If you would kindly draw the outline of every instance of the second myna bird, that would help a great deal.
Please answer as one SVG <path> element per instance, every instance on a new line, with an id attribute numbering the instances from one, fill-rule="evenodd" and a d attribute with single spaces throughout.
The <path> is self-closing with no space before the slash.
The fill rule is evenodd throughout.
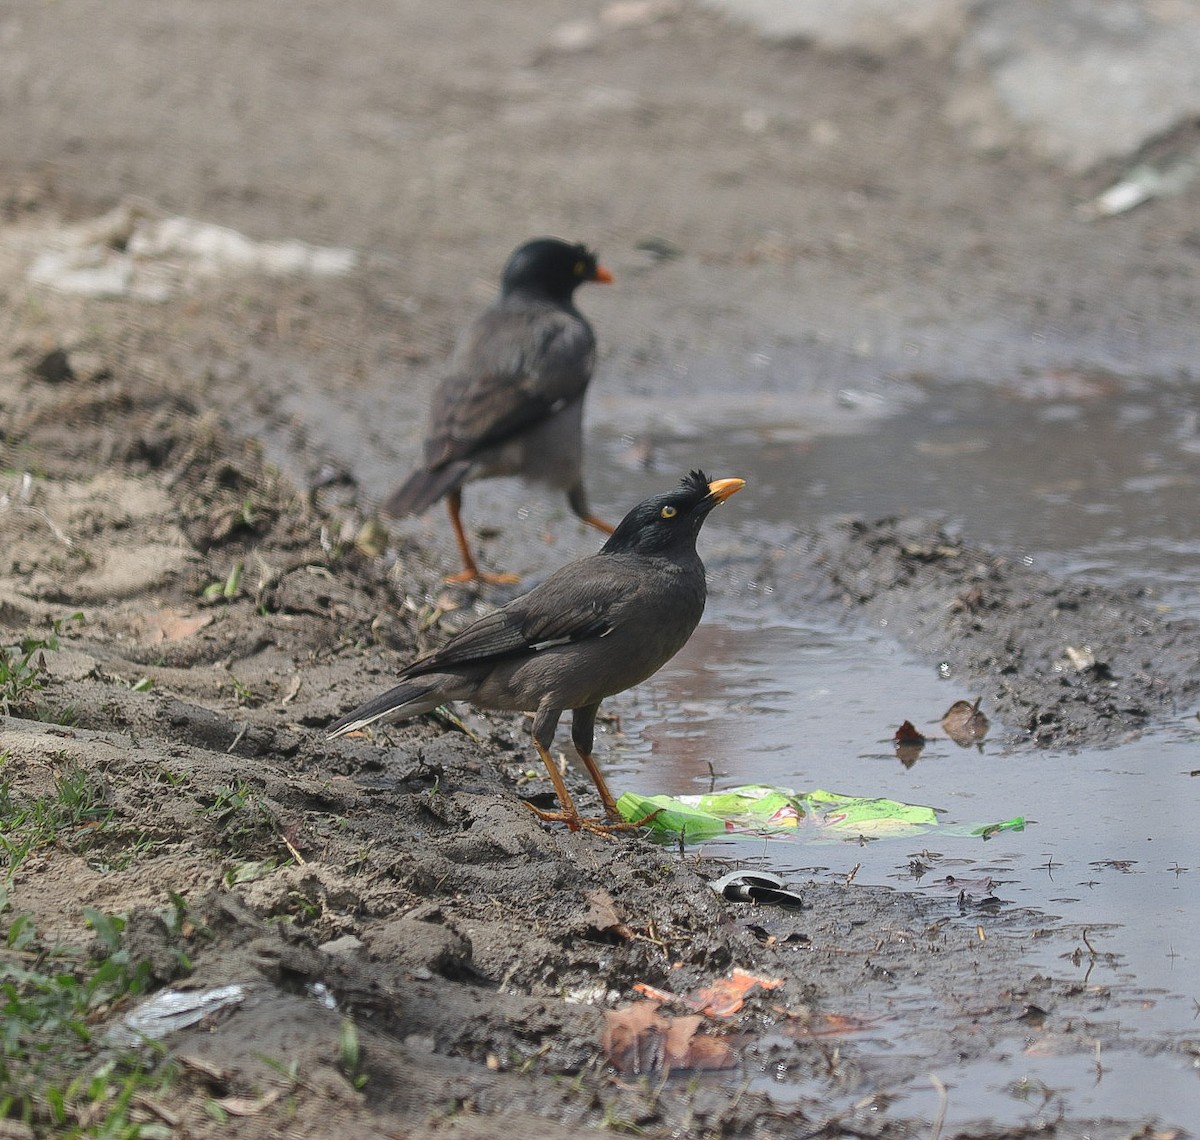
<path id="1" fill-rule="evenodd" d="M 582 405 L 595 363 L 596 349 L 592 326 L 573 304 L 574 290 L 586 282 L 609 282 L 613 278 L 586 247 L 553 238 L 539 238 L 524 243 L 511 255 L 503 271 L 499 298 L 466 328 L 433 398 L 423 464 L 381 505 L 385 513 L 398 518 L 421 512 L 445 497 L 464 569 L 451 580 L 515 581 L 514 576 L 482 573 L 474 559 L 461 519 L 462 487 L 470 481 L 513 474 L 565 491 L 570 507 L 580 519 L 609 535 L 613 528 L 591 513 L 582 478 Z"/>

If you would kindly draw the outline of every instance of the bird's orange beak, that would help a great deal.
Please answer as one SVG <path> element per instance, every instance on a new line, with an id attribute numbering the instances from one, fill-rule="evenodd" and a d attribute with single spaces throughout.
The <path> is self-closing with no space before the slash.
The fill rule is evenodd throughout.
<path id="1" fill-rule="evenodd" d="M 613 275 L 608 269 L 601 265 L 597 265 L 592 280 L 598 283 L 612 283 L 614 279 Z"/>
<path id="2" fill-rule="evenodd" d="M 722 502 L 745 486 L 745 480 L 738 478 L 728 478 L 713 481 L 708 484 L 709 495 L 718 503 Z"/>

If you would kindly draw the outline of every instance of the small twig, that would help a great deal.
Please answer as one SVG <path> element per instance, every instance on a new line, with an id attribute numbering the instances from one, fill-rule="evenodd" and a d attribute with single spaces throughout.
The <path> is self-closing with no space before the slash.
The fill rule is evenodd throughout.
<path id="1" fill-rule="evenodd" d="M 278 834 L 283 841 L 283 846 L 288 848 L 288 852 L 292 852 L 292 858 L 296 860 L 296 866 L 306 866 L 308 861 L 292 844 L 292 840 L 289 839 L 281 832 Z"/>
<path id="2" fill-rule="evenodd" d="M 0 503 L 0 514 L 7 513 L 13 513 L 30 514 L 43 521 L 55 538 L 69 549 L 73 548 L 75 544 L 44 510 L 31 506 Z"/>
<path id="3" fill-rule="evenodd" d="M 948 1093 L 945 1085 L 936 1074 L 930 1073 L 929 1078 L 939 1097 L 939 1106 L 932 1125 L 929 1140 L 939 1140 L 948 1107 Z"/>
<path id="4" fill-rule="evenodd" d="M 176 1113 L 157 1101 L 145 1095 L 139 1095 L 134 1098 L 136 1102 L 149 1112 L 158 1117 L 173 1129 L 179 1127 L 182 1118 Z"/>

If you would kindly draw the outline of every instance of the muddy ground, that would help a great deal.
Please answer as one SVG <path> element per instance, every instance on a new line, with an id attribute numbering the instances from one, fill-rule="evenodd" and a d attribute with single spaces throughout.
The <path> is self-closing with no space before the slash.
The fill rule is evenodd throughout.
<path id="1" fill-rule="evenodd" d="M 79 123 L 55 119 L 47 162 L 24 134 L 6 155 L 0 252 L 0 395 L 5 505 L 0 516 L 0 622 L 9 645 L 69 616 L 39 678 L 3 719 L 3 779 L 18 802 L 49 795 L 66 774 L 84 773 L 106 822 L 69 828 L 20 862 L 4 917 L 31 912 L 39 938 L 24 954 L 90 943 L 81 908 L 131 914 L 125 948 L 152 963 L 156 983 L 198 988 L 243 982 L 249 995 L 237 1009 L 169 1039 L 179 1075 L 143 1114 L 180 1136 L 230 1135 L 208 1103 L 238 1097 L 237 1136 L 568 1136 L 595 1126 L 646 1136 L 928 1136 L 893 1091 L 975 1057 L 1016 1055 L 1033 1044 L 1079 1054 L 1118 1038 L 1120 993 L 1035 972 L 1021 962 L 1030 939 L 1057 939 L 1065 956 L 1092 954 L 1086 934 L 1030 915 L 843 884 L 795 883 L 808 908 L 795 914 L 720 901 L 705 882 L 726 869 L 696 851 L 543 827 L 519 802 L 550 798 L 520 717 L 464 713 L 467 731 L 427 717 L 366 739 L 327 741 L 322 727 L 492 598 L 443 586 L 443 553 L 403 530 L 387 541 L 363 529 L 379 489 L 328 479 L 352 458 L 328 454 L 286 417 L 292 370 L 326 371 L 334 405 L 376 374 L 394 369 L 419 405 L 466 309 L 461 282 L 504 256 L 513 231 L 599 232 L 633 266 L 639 239 L 667 229 L 681 248 L 623 304 L 648 306 L 622 337 L 612 309 L 602 335 L 611 390 L 643 409 L 642 375 L 687 349 L 684 282 L 698 268 L 742 267 L 742 292 L 700 297 L 698 343 L 737 337 L 747 287 L 779 300 L 802 267 L 812 321 L 847 339 L 877 327 L 884 343 L 914 321 L 1023 314 L 1030 295 L 1045 318 L 1104 324 L 1101 300 L 1120 293 L 1180 315 L 1194 309 L 1195 212 L 1176 200 L 1089 250 L 1070 241 L 1076 201 L 1105 180 L 1068 181 L 1020 152 L 966 156 L 936 112 L 938 75 L 915 47 L 891 63 L 759 45 L 690 10 L 670 12 L 582 54 L 526 50 L 521 61 L 555 95 L 580 67 L 593 85 L 649 68 L 689 80 L 692 141 L 672 177 L 704 188 L 679 216 L 654 198 L 656 150 L 666 148 L 675 106 L 618 104 L 544 220 L 525 192 L 546 152 L 582 128 L 553 119 L 531 87 L 510 90 L 532 127 L 523 161 L 482 139 L 507 212 L 462 192 L 466 107 L 487 107 L 505 51 L 456 39 L 438 97 L 418 94 L 435 27 L 421 23 L 386 114 L 361 111 L 381 77 L 363 66 L 350 118 L 377 146 L 411 113 L 409 143 L 430 164 L 394 195 L 380 169 L 358 170 L 354 209 L 344 209 L 320 152 L 305 166 L 270 132 L 226 141 L 244 160 L 206 168 L 186 134 L 171 136 L 176 165 L 156 162 L 163 106 L 202 97 L 171 80 L 127 139 L 108 137 L 76 85 L 55 88 Z M 815 520 L 786 535 L 739 535 L 722 553 L 774 586 L 780 604 L 878 620 L 986 697 L 1016 746 L 1111 742 L 1192 707 L 1200 680 L 1200 635 L 1146 598 L 1048 579 L 921 520 Z M 248 275 L 190 280 L 160 303 L 66 296 L 28 282 L 28 262 L 63 226 L 111 208 L 131 192 L 253 232 L 373 248 L 375 259 L 338 282 Z M 735 1070 L 698 1077 L 617 1073 L 603 1051 L 604 1012 L 636 1001 L 635 982 L 688 994 L 738 967 L 782 982 L 702 1030 L 732 1046 Z M 804 152 L 808 228 L 797 236 L 746 221 L 738 196 L 749 135 L 703 97 L 733 80 L 754 84 L 787 53 L 779 108 L 810 101 L 812 123 L 833 123 L 853 145 Z M 867 1022 L 916 986 L 931 1011 L 887 1060 L 854 1047 Z M 1152 1120 L 1091 1121 L 1048 1114 L 1017 1130 L 980 1123 L 959 1135 L 1130 1137 Z M 597 170 L 632 149 L 627 196 L 602 198 Z M 338 1038 L 349 1016 L 362 1037 L 361 1088 L 345 1074 Z M 293 459 L 286 477 L 245 434 L 265 424 Z M 156 45 L 163 29 L 126 11 L 125 44 Z M 973 288 L 946 292 L 932 268 L 971 265 Z M 55 43 L 80 54 L 112 29 L 69 29 Z M 419 429 L 417 415 L 391 428 L 402 453 Z M 487 548 L 498 560 L 526 539 L 501 532 Z M 542 43 L 533 4 L 515 34 Z M 182 898 L 190 920 L 175 931 L 162 920 Z M 610 111 L 600 86 L 583 124 Z M 902 193 L 879 180 L 907 162 Z M 1064 661 L 1064 647 L 1084 644 L 1093 660 Z M 291 74 L 258 96 L 285 100 Z M 317 981 L 336 999 L 332 1010 L 311 995 Z M 793 162 L 783 136 L 771 161 Z M 990 348 L 975 340 L 969 372 Z"/>
<path id="2" fill-rule="evenodd" d="M 1062 1049 L 1088 1050 L 1105 1037 L 1110 991 L 1022 970 L 1020 950 L 1031 936 L 1060 938 L 1064 954 L 1088 953 L 1086 932 L 1040 929 L 1037 918 L 846 885 L 796 883 L 809 907 L 797 915 L 720 901 L 705 882 L 724 870 L 696 851 L 569 833 L 537 823 L 519 798 L 548 802 L 549 782 L 536 771 L 522 716 L 466 716 L 472 736 L 429 718 L 362 740 L 327 741 L 322 727 L 481 604 L 485 598 L 442 585 L 441 570 L 408 544 L 394 560 L 361 550 L 352 490 L 337 489 L 335 509 L 289 484 L 190 387 L 132 383 L 118 351 L 55 355 L 61 303 L 45 297 L 40 321 L 10 335 L 1 383 L 11 466 L 6 476 L 3 621 L 10 643 L 78 610 L 44 660 L 43 683 L 4 720 L 4 779 L 17 800 L 52 794 L 56 778 L 84 771 L 107 815 L 104 826 L 74 826 L 20 863 L 10 888 L 11 914 L 33 913 L 42 947 L 87 944 L 81 907 L 133 914 L 126 945 L 155 963 L 157 981 L 200 987 L 246 983 L 252 996 L 234 1014 L 171 1039 L 186 1066 L 158 1106 L 182 1136 L 220 1133 L 204 1106 L 211 1098 L 244 1097 L 255 1112 L 239 1121 L 239 1136 L 492 1135 L 517 1126 L 538 1136 L 573 1135 L 581 1124 L 637 1129 L 641 1135 L 906 1135 L 903 1101 L 888 1109 L 888 1090 L 963 1059 L 1018 1050 L 1042 1034 Z M 1194 697 L 1196 634 L 1139 599 L 1047 580 L 917 522 L 838 522 L 812 531 L 803 558 L 748 547 L 742 554 L 785 600 L 870 615 L 886 611 L 928 653 L 990 691 L 994 711 L 1035 740 L 1110 739 L 1155 723 Z M 783 982 L 709 1030 L 734 1042 L 738 1079 L 635 1078 L 613 1072 L 602 1049 L 603 1010 L 628 1005 L 636 982 L 687 994 L 737 967 Z M 882 1062 L 855 1056 L 853 1017 L 878 1016 L 895 990 L 926 989 L 932 1014 L 911 1054 Z M 366 1083 L 356 1091 L 338 1067 L 342 1016 L 360 1026 Z M 1061 653 L 1083 628 L 1098 653 L 1095 667 L 1064 670 Z M 192 910 L 191 936 L 169 935 L 161 917 L 174 891 Z M 773 1070 L 790 1090 L 784 1109 L 740 1082 Z M 1128 1136 L 1133 1122 L 1087 1122 L 1090 1136 Z M 280 1066 L 295 1063 L 301 1078 L 279 1101 Z M 306 991 L 314 981 L 329 987 L 339 1009 L 326 1009 Z M 1065 1121 L 1055 1134 L 1080 1135 L 1085 1122 Z M 980 1125 L 970 1136 L 1021 1135 Z M 243 577 L 227 597 L 224 587 L 237 564 Z"/>

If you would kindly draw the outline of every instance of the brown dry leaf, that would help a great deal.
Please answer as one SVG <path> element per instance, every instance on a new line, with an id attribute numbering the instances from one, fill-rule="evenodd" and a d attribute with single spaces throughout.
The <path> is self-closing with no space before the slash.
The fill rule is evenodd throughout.
<path id="1" fill-rule="evenodd" d="M 957 701 L 947 710 L 942 719 L 942 727 L 948 737 L 962 747 L 969 747 L 985 737 L 989 728 L 989 720 L 979 709 L 982 698 L 978 698 L 974 703 L 964 700 Z"/>
<path id="2" fill-rule="evenodd" d="M 145 619 L 143 625 L 146 635 L 146 640 L 152 643 L 164 641 L 179 641 L 191 636 L 215 620 L 212 612 L 200 614 L 184 614 L 174 609 L 167 608 Z"/>
<path id="3" fill-rule="evenodd" d="M 709 986 L 702 987 L 691 997 L 671 993 L 640 982 L 634 984 L 633 989 L 653 1001 L 659 1003 L 677 1001 L 707 1016 L 723 1018 L 731 1017 L 741 1009 L 744 1002 L 745 995 L 755 988 L 774 989 L 782 984 L 782 979 L 758 976 L 735 967 L 728 978 L 718 980 Z"/>
<path id="4" fill-rule="evenodd" d="M 588 929 L 601 934 L 613 934 L 624 940 L 633 939 L 633 932 L 620 916 L 613 898 L 606 890 L 599 888 L 589 893 L 586 897 L 588 908 L 584 916 L 584 921 Z"/>
<path id="5" fill-rule="evenodd" d="M 632 988 L 636 991 L 654 1002 L 661 1003 L 670 1002 L 676 1000 L 677 995 L 670 992 L 653 987 L 646 983 L 639 982 L 634 984 Z"/>
<path id="6" fill-rule="evenodd" d="M 624 1075 L 639 1075 L 660 1069 L 662 1065 L 662 1031 L 665 1021 L 659 1014 L 657 1003 L 645 1000 L 615 1011 L 605 1011 L 605 1028 L 601 1037 L 601 1046 L 609 1063 Z"/>
<path id="7" fill-rule="evenodd" d="M 724 1018 L 731 1017 L 741 1009 L 746 994 L 755 988 L 773 989 L 782 984 L 782 979 L 760 977 L 735 967 L 728 979 L 721 979 L 710 986 L 701 988 L 696 994 L 694 999 L 689 999 L 689 1004 L 710 1016 Z"/>
<path id="8" fill-rule="evenodd" d="M 184 1066 L 200 1074 L 212 1083 L 218 1085 L 226 1083 L 230 1076 L 224 1069 L 201 1057 L 188 1054 L 179 1054 L 177 1058 Z"/>
<path id="9" fill-rule="evenodd" d="M 700 1014 L 674 1018 L 664 1016 L 654 1001 L 642 1001 L 618 1010 L 605 1012 L 606 1025 L 601 1038 L 601 1045 L 610 1064 L 624 1075 L 633 1076 L 676 1070 L 708 1070 L 730 1068 L 736 1064 L 732 1050 L 723 1040 L 699 1033 L 703 1020 Z"/>
<path id="10" fill-rule="evenodd" d="M 923 746 L 927 739 L 915 727 L 910 720 L 905 720 L 896 731 L 893 738 L 896 743 L 909 743 Z"/>
<path id="11" fill-rule="evenodd" d="M 241 1097 L 230 1097 L 219 1099 L 215 1103 L 232 1116 L 247 1117 L 256 1115 L 275 1103 L 282 1096 L 282 1089 L 273 1089 L 259 1098 Z"/>
<path id="12" fill-rule="evenodd" d="M 669 1020 L 665 1048 L 666 1067 L 675 1070 L 713 1070 L 733 1067 L 736 1063 L 732 1050 L 727 1042 L 719 1038 L 700 1033 L 703 1018 L 699 1015 L 689 1015 Z"/>
<path id="13" fill-rule="evenodd" d="M 896 731 L 893 738 L 896 754 L 906 768 L 911 768 L 920 756 L 926 742 L 925 736 L 919 732 L 910 720 L 905 720 Z"/>

